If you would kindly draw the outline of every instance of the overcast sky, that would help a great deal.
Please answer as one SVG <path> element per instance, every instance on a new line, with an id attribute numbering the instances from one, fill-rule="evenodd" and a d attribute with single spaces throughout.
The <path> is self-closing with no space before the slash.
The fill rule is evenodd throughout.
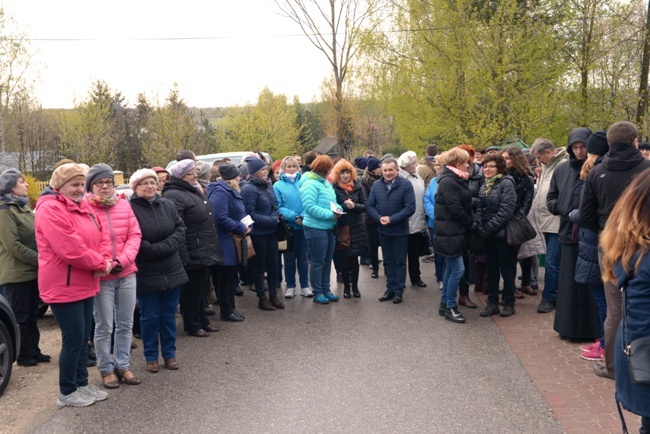
<path id="1" fill-rule="evenodd" d="M 38 73 L 34 92 L 45 108 L 68 108 L 73 106 L 75 98 L 84 100 L 92 82 L 99 79 L 106 81 L 112 89 L 121 91 L 131 105 L 135 104 L 138 92 L 145 92 L 152 101 L 159 97 L 161 104 L 175 81 L 185 102 L 190 106 L 205 107 L 240 105 L 256 101 L 258 93 L 267 85 L 272 92 L 285 94 L 290 100 L 297 94 L 303 103 L 320 96 L 320 87 L 331 71 L 324 55 L 311 45 L 294 22 L 277 14 L 274 0 L 184 0 L 180 1 L 128 0 L 97 1 L 93 0 L 1 0 L 5 12 L 13 17 L 20 29 L 36 40 L 31 43 L 36 50 L 34 70 Z M 207 38 L 179 40 L 136 40 L 149 38 Z M 62 41 L 57 39 L 81 39 L 81 41 Z"/>

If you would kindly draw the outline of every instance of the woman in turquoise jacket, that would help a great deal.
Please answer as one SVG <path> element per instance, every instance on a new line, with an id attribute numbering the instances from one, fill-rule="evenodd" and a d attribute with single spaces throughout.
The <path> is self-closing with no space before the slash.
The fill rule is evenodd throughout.
<path id="1" fill-rule="evenodd" d="M 284 251 L 284 271 L 287 287 L 284 298 L 291 298 L 295 297 L 296 281 L 296 269 L 298 272 L 301 290 L 301 296 L 309 297 L 314 296 L 309 286 L 307 246 L 303 229 L 303 206 L 300 194 L 301 175 L 298 163 L 293 156 L 287 156 L 281 162 L 279 179 L 273 186 L 278 202 L 278 208 L 283 217 L 293 227 L 293 235 L 291 252 Z"/>
<path id="2" fill-rule="evenodd" d="M 311 258 L 310 281 L 315 303 L 323 304 L 338 301 L 339 297 L 330 291 L 330 281 L 331 263 L 334 255 L 335 241 L 334 228 L 338 219 L 342 214 L 342 209 L 336 202 L 336 195 L 333 188 L 326 178 L 334 165 L 332 159 L 328 156 L 319 156 L 311 165 L 311 172 L 307 172 L 301 180 L 300 193 L 304 211 L 303 225 L 309 253 Z"/>

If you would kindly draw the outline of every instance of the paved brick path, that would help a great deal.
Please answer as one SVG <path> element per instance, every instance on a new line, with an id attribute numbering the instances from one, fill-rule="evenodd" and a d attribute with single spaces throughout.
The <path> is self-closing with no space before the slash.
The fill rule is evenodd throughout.
<path id="1" fill-rule="evenodd" d="M 592 372 L 593 362 L 584 360 L 580 358 L 582 344 L 573 343 L 560 339 L 553 329 L 554 313 L 546 314 L 538 314 L 535 309 L 540 300 L 540 295 L 533 297 L 529 296 L 516 302 L 516 315 L 510 318 L 492 317 L 512 347 L 518 358 L 548 402 L 551 410 L 568 434 L 590 434 L 621 433 L 621 426 L 614 398 L 615 385 L 614 381 L 595 376 Z M 625 411 L 625 416 L 630 434 L 638 431 L 641 420 L 638 416 Z M 486 297 L 480 293 L 479 298 L 485 303 Z"/>

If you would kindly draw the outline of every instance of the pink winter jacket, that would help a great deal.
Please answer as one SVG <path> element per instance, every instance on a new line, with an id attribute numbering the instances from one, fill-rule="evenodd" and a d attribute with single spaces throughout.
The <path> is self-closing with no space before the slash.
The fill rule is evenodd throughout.
<path id="1" fill-rule="evenodd" d="M 99 278 L 94 277 L 94 271 L 106 271 L 107 265 L 106 261 L 112 259 L 110 242 L 108 232 L 102 229 L 102 223 L 92 212 L 91 207 L 84 201 L 77 203 L 54 190 L 52 194 L 48 194 L 40 197 L 35 208 L 35 226 L 39 265 L 38 280 L 40 296 L 45 303 L 69 303 L 93 297 L 99 292 Z"/>
<path id="2" fill-rule="evenodd" d="M 96 205 L 88 202 L 95 215 L 99 217 L 104 230 L 108 231 L 109 239 L 111 243 L 111 253 L 113 258 L 117 258 L 124 270 L 118 275 L 112 274 L 101 278 L 101 280 L 113 280 L 119 278 L 125 277 L 136 272 L 137 268 L 135 263 L 135 259 L 138 253 L 142 237 L 140 228 L 137 220 L 128 201 L 119 195 L 117 202 L 112 207 L 107 207 L 100 205 Z"/>

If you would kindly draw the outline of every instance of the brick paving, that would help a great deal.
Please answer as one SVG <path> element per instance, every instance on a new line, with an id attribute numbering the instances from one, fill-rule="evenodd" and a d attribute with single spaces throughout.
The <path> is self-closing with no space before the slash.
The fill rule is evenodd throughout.
<path id="1" fill-rule="evenodd" d="M 536 309 L 541 297 L 541 291 L 539 296 L 529 296 L 516 302 L 516 314 L 511 318 L 492 317 L 537 387 L 548 402 L 550 408 L 568 434 L 598 434 L 621 433 L 621 426 L 614 397 L 615 381 L 598 377 L 592 373 L 593 362 L 584 360 L 580 357 L 582 343 L 572 343 L 561 339 L 553 329 L 554 313 L 544 314 L 537 313 Z M 625 411 L 625 416 L 630 434 L 639 431 L 640 417 Z M 478 297 L 485 305 L 486 295 L 473 293 L 472 298 Z"/>

